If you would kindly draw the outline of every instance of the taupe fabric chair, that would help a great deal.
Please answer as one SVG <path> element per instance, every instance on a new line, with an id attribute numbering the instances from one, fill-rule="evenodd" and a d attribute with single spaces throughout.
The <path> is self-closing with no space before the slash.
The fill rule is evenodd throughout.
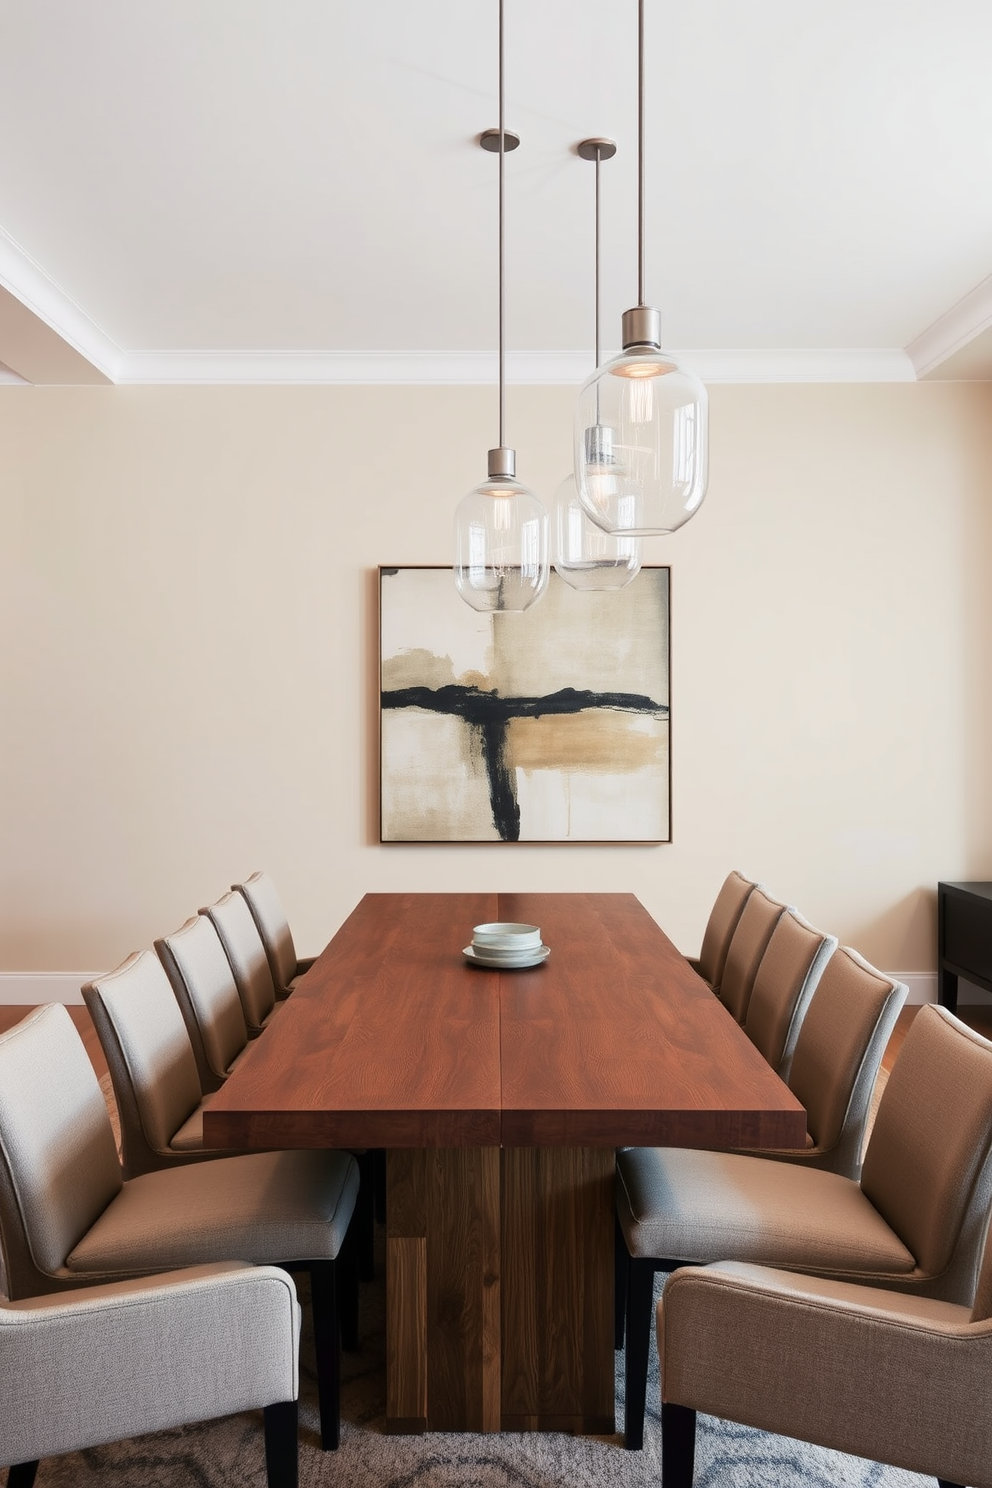
<path id="1" fill-rule="evenodd" d="M 187 1027 L 161 961 L 149 950 L 130 955 L 118 969 L 85 985 L 81 990 L 108 1064 L 120 1119 L 124 1177 L 131 1178 L 180 1163 L 232 1155 L 229 1151 L 203 1147 L 203 1113 L 211 1097 L 203 1095 Z"/>
<path id="2" fill-rule="evenodd" d="M 823 971 L 838 945 L 837 938 L 817 931 L 794 909 L 788 909 L 778 920 L 758 967 L 744 1022 L 744 1030 L 770 1066 L 787 1080 L 801 1026 Z"/>
<path id="3" fill-rule="evenodd" d="M 166 972 L 187 1028 L 203 1093 L 208 1094 L 218 1090 L 248 1046 L 248 1030 L 233 971 L 214 925 L 202 914 L 190 918 L 173 934 L 155 941 L 155 949 Z"/>
<path id="4" fill-rule="evenodd" d="M 882 1059 L 907 995 L 907 986 L 882 975 L 849 946 L 837 950 L 827 963 L 798 1033 L 787 1083 L 807 1111 L 807 1143 L 802 1150 L 755 1154 L 834 1172 L 855 1180 L 859 1177 L 867 1121 Z"/>
<path id="5" fill-rule="evenodd" d="M 693 1477 L 695 1413 L 699 1411 L 938 1478 L 939 1488 L 992 1488 L 992 1421 L 987 1404 L 992 1372 L 992 1263 L 986 1254 L 974 1307 L 746 1264 L 726 1263 L 676 1271 L 668 1280 L 658 1312 L 657 1331 L 662 1387 L 662 1475 L 664 1488 L 690 1488 Z"/>
<path id="6" fill-rule="evenodd" d="M 908 1033 L 882 1095 L 859 1182 L 822 1169 L 739 1154 L 633 1148 L 618 1159 L 618 1219 L 631 1257 L 627 1294 L 627 1445 L 641 1446 L 653 1274 L 686 1261 L 704 1263 L 725 1258 L 799 1270 L 838 1280 L 876 1284 L 970 1307 L 992 1189 L 992 1045 L 941 1008 L 923 1007 Z"/>
<path id="7" fill-rule="evenodd" d="M 31 1488 L 40 1459 L 248 1410 L 263 1409 L 268 1488 L 296 1488 L 298 1364 L 300 1311 L 291 1277 L 275 1267 L 254 1268 L 232 1260 L 139 1280 L 97 1285 L 71 1295 L 57 1294 L 0 1304 L 0 1351 L 5 1384 L 0 1396 L 0 1462 L 11 1467 L 7 1488 Z"/>
<path id="8" fill-rule="evenodd" d="M 355 1159 L 342 1152 L 315 1150 L 237 1155 L 214 1161 L 179 1165 L 124 1181 L 107 1110 L 94 1070 L 64 1006 L 52 1004 L 38 1009 L 0 1037 L 0 1233 L 8 1290 L 12 1300 L 237 1257 L 258 1264 L 278 1264 L 310 1270 L 323 1446 L 337 1446 L 339 1426 L 339 1313 L 337 1287 L 341 1281 L 341 1323 L 347 1347 L 357 1347 L 357 1284 L 353 1243 L 346 1243 L 359 1184 Z"/>
<path id="9" fill-rule="evenodd" d="M 761 887 L 755 886 L 747 899 L 730 942 L 720 984 L 715 990 L 721 1001 L 738 1023 L 744 1024 L 752 991 L 760 964 L 777 924 L 787 907 L 769 896 Z"/>
<path id="10" fill-rule="evenodd" d="M 203 1140 L 203 1114 L 212 1096 L 203 1095 L 188 1030 L 161 960 L 149 951 L 135 953 L 113 972 L 84 986 L 82 992 L 107 1060 L 120 1117 L 124 1177 L 131 1178 L 180 1163 L 233 1156 L 232 1150 L 205 1148 Z M 374 1275 L 374 1206 L 372 1160 L 368 1153 L 356 1153 L 361 1179 L 354 1223 L 358 1231 L 360 1279 L 371 1280 Z M 233 893 L 243 911 L 249 915 L 245 902 Z M 248 928 L 258 941 L 252 921 Z"/>
<path id="11" fill-rule="evenodd" d="M 245 898 L 235 891 L 230 891 L 210 906 L 201 908 L 199 913 L 211 921 L 224 947 L 241 1001 L 249 1036 L 255 1038 L 268 1023 L 277 1007 L 275 987 L 267 955 L 256 924 Z"/>
<path id="12" fill-rule="evenodd" d="M 233 890 L 243 895 L 250 909 L 266 951 L 278 1000 L 289 996 L 300 976 L 313 965 L 314 958 L 299 958 L 285 911 L 271 877 L 263 871 L 257 871 L 242 883 L 231 886 Z"/>
<path id="13" fill-rule="evenodd" d="M 698 958 L 689 958 L 690 964 L 715 991 L 719 987 L 730 943 L 745 904 L 755 884 L 734 870 L 728 875 L 721 887 L 710 913 Z"/>
<path id="14" fill-rule="evenodd" d="M 859 1177 L 866 1125 L 880 1065 L 908 991 L 904 985 L 882 976 L 852 949 L 844 948 L 831 955 L 822 972 L 797 1036 L 787 1082 L 807 1112 L 807 1134 L 804 1148 L 776 1151 L 765 1149 L 748 1154 L 830 1171 L 854 1180 Z M 792 927 L 806 924 L 791 911 L 781 917 L 765 957 L 774 952 L 773 964 L 794 987 L 802 982 L 804 961 L 811 956 L 813 965 L 833 942 L 833 937 L 820 937 L 818 932 L 794 934 Z M 666 1158 L 652 1149 L 625 1149 L 618 1157 L 618 1178 L 629 1181 L 632 1188 L 649 1187 L 660 1177 L 655 1170 Z M 628 1248 L 621 1229 L 616 1242 L 615 1347 L 624 1346 L 629 1266 Z M 777 1017 L 771 988 L 764 1009 L 765 989 L 757 985 L 751 1001 L 768 1048 L 778 1047 L 775 1030 L 784 1027 L 784 1017 Z M 641 1346 L 646 1356 L 649 1329 L 644 1329 Z M 702 1168 L 711 1160 L 703 1154 L 697 1162 Z"/>

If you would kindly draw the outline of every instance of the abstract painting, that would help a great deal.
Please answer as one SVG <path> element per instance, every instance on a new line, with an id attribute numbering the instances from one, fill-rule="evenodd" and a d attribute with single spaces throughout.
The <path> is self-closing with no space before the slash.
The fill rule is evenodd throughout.
<path id="1" fill-rule="evenodd" d="M 624 590 L 578 593 L 554 574 L 539 604 L 522 613 L 478 613 L 457 596 L 450 567 L 381 567 L 380 579 L 380 837 L 383 842 L 661 842 L 670 840 L 669 568 L 645 568 Z"/>

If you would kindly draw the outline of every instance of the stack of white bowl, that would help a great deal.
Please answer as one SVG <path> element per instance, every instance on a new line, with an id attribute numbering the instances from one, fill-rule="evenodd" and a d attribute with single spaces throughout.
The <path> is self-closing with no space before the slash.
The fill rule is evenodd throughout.
<path id="1" fill-rule="evenodd" d="M 542 945 L 540 928 L 532 925 L 510 922 L 492 922 L 474 927 L 472 944 L 465 952 L 471 959 L 489 966 L 511 969 L 535 964 L 546 957 L 549 949 Z"/>

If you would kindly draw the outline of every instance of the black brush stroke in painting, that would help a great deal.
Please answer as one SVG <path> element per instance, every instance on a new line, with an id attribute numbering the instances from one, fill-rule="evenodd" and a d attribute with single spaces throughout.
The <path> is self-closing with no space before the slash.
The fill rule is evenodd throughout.
<path id="1" fill-rule="evenodd" d="M 666 715 L 669 708 L 645 695 L 619 692 L 604 692 L 566 688 L 545 696 L 503 698 L 497 693 L 451 683 L 438 689 L 421 686 L 413 686 L 380 693 L 382 709 L 411 708 L 459 717 L 480 731 L 494 826 L 501 841 L 520 841 L 520 810 L 516 795 L 514 778 L 506 759 L 507 730 L 510 719 L 572 714 L 594 708 L 653 715 Z"/>

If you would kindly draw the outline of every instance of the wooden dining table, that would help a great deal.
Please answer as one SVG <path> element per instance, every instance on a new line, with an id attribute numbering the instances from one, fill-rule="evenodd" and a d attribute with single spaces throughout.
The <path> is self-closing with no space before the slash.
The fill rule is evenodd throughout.
<path id="1" fill-rule="evenodd" d="M 204 1112 L 204 1144 L 232 1148 L 369 1147 L 387 1150 L 386 1281 L 387 1431 L 614 1430 L 613 1276 L 615 1148 L 626 1145 L 761 1149 L 803 1146 L 806 1112 L 633 894 L 366 894 Z M 509 971 L 472 965 L 463 954 L 475 925 L 494 921 L 537 924 L 551 953 L 541 966 Z"/>

